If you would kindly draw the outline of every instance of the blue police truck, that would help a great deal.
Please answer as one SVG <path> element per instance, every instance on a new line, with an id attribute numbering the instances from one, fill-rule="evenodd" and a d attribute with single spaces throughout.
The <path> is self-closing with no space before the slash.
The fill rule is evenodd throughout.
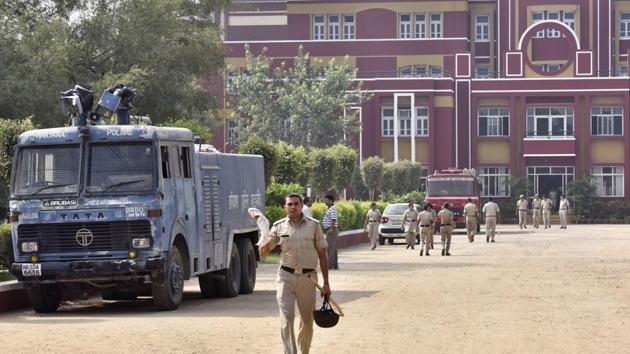
<path id="1" fill-rule="evenodd" d="M 54 312 L 71 289 L 99 288 L 104 299 L 134 299 L 138 296 L 151 295 L 159 310 L 175 310 L 182 301 L 184 280 L 197 276 L 203 297 L 231 297 L 252 292 L 255 287 L 259 231 L 246 210 L 251 207 L 263 210 L 265 188 L 262 156 L 221 153 L 209 145 L 196 144 L 192 132 L 186 129 L 136 125 L 84 125 L 27 131 L 19 136 L 11 177 L 10 215 L 15 262 L 11 267 L 12 273 L 25 284 L 31 304 L 37 312 Z"/>

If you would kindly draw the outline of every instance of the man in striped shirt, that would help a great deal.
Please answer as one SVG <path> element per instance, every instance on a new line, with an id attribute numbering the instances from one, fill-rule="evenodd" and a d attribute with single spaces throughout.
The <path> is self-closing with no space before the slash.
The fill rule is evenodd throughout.
<path id="1" fill-rule="evenodd" d="M 338 254 L 336 245 L 338 234 L 338 212 L 336 207 L 334 204 L 334 196 L 330 195 L 325 195 L 324 201 L 328 208 L 323 219 L 322 224 L 328 245 L 328 263 L 329 269 L 338 269 Z"/>

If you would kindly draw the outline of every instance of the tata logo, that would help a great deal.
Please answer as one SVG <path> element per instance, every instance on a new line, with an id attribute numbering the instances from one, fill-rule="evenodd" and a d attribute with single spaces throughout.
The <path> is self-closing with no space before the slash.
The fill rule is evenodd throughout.
<path id="1" fill-rule="evenodd" d="M 57 207 L 61 206 L 63 207 L 72 206 L 76 206 L 79 202 L 75 199 L 71 199 L 67 200 L 47 200 L 43 201 L 43 206 L 46 207 Z"/>
<path id="2" fill-rule="evenodd" d="M 88 229 L 84 228 L 80 228 L 76 233 L 75 237 L 78 244 L 85 247 L 89 246 L 93 241 L 94 238 L 92 232 Z"/>

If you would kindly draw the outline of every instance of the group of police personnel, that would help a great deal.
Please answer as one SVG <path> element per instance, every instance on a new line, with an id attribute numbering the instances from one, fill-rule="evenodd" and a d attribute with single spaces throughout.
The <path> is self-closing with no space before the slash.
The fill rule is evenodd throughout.
<path id="1" fill-rule="evenodd" d="M 414 203 L 409 203 L 409 207 L 403 214 L 401 228 L 405 235 L 406 249 L 414 249 L 416 235 L 420 230 L 421 245 L 420 256 L 429 256 L 433 245 L 433 234 L 440 232 L 442 248 L 441 256 L 450 256 L 450 248 L 452 232 L 456 225 L 454 220 L 454 216 L 449 203 L 444 203 L 441 210 L 437 213 L 430 204 L 425 204 L 421 212 L 417 211 Z M 469 242 L 473 243 L 480 215 L 485 220 L 486 242 L 495 242 L 496 226 L 500 220 L 500 209 L 491 196 L 480 210 L 470 197 L 463 209 L 466 226 L 466 231 Z M 533 228 L 538 229 L 542 221 L 545 229 L 551 228 L 550 216 L 554 205 L 553 201 L 547 197 L 541 198 L 536 193 L 532 201 Z M 371 242 L 371 249 L 375 250 L 378 240 L 378 228 L 381 218 L 381 214 L 375 202 L 371 204 L 371 209 L 367 212 L 364 227 L 368 232 L 368 236 Z M 516 216 L 518 217 L 520 230 L 527 227 L 529 204 L 525 196 L 521 194 L 516 204 Z M 567 219 L 570 207 L 568 200 L 562 195 L 559 203 L 560 229 L 567 229 Z"/>

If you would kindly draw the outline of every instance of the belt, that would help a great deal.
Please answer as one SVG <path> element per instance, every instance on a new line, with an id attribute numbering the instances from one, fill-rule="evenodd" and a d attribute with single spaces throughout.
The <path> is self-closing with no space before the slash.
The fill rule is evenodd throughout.
<path id="1" fill-rule="evenodd" d="M 420 225 L 420 227 L 430 227 L 430 224 L 426 224 L 428 225 Z"/>
<path id="2" fill-rule="evenodd" d="M 281 265 L 280 268 L 281 269 L 289 273 L 294 274 L 304 274 L 309 273 L 314 271 L 314 269 L 310 269 L 304 268 L 300 269 L 300 268 L 295 269 L 293 268 Z"/>
<path id="3" fill-rule="evenodd" d="M 489 218 L 493 218 L 497 216 L 495 215 L 487 215 L 484 217 Z"/>
<path id="4" fill-rule="evenodd" d="M 369 222 L 378 222 L 378 220 L 369 220 Z"/>
<path id="5" fill-rule="evenodd" d="M 415 219 L 408 219 L 405 221 L 410 222 L 414 222 L 417 220 Z"/>
<path id="6" fill-rule="evenodd" d="M 535 208 L 537 207 L 533 208 L 534 209 L 541 209 L 539 208 Z"/>
<path id="7" fill-rule="evenodd" d="M 453 224 L 450 223 L 446 223 L 448 224 L 440 224 L 440 226 L 449 226 Z"/>
<path id="8" fill-rule="evenodd" d="M 563 208 L 565 209 L 562 208 L 558 210 L 569 210 L 565 208 Z"/>
<path id="9" fill-rule="evenodd" d="M 519 211 L 527 211 L 527 209 L 519 209 Z"/>

